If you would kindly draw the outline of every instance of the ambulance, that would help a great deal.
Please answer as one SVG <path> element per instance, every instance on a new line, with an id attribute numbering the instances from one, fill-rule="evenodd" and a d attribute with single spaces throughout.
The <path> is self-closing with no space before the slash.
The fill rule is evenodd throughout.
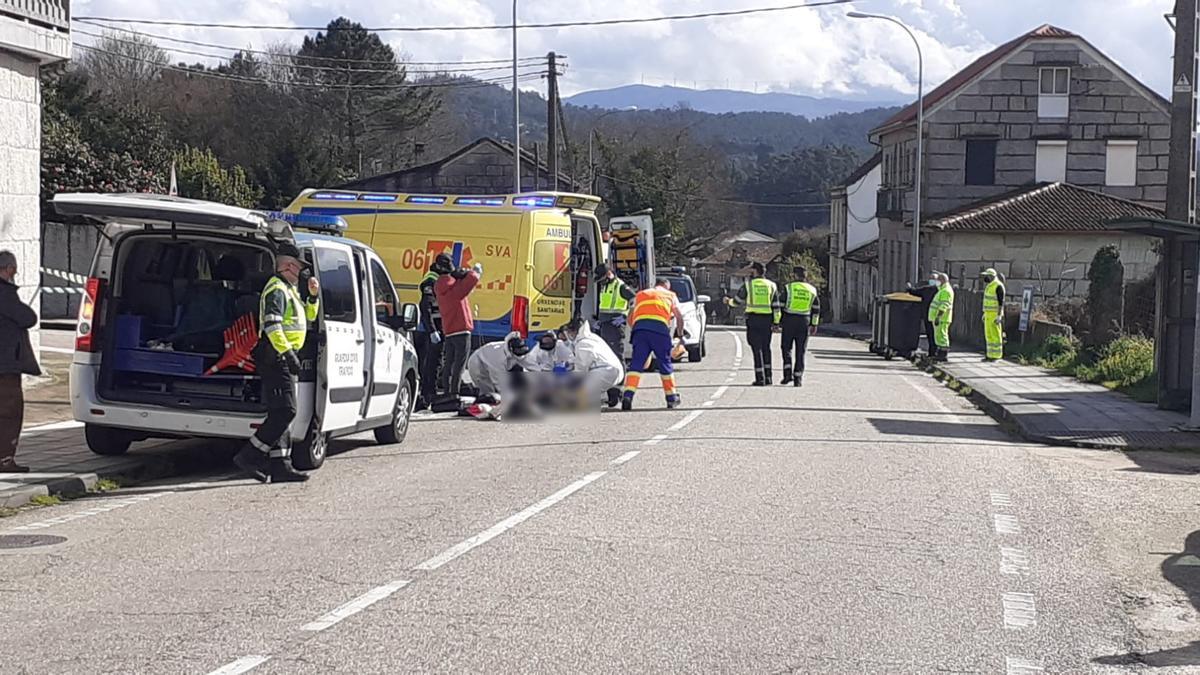
<path id="1" fill-rule="evenodd" d="M 285 212 L 341 217 L 348 225 L 346 236 L 368 245 L 382 257 L 404 302 L 419 302 L 419 284 L 439 254 L 449 254 L 457 268 L 482 264 L 484 276 L 469 300 L 474 315 L 476 340 L 481 342 L 501 339 L 514 330 L 528 337 L 560 328 L 576 316 L 593 319 L 598 304 L 592 271 L 603 259 L 601 227 L 595 213 L 601 201 L 595 196 L 548 192 L 485 196 L 383 193 L 308 188 L 286 208 Z"/>

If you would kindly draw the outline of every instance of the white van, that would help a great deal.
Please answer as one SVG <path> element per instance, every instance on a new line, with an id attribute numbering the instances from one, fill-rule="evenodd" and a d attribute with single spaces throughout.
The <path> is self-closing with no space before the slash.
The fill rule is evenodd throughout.
<path id="1" fill-rule="evenodd" d="M 684 267 L 673 267 L 668 269 L 662 269 L 657 272 L 657 278 L 664 278 L 670 281 L 672 291 L 676 294 L 684 321 L 684 344 L 689 362 L 700 362 L 706 354 L 707 305 L 712 299 L 706 295 L 698 295 L 693 281 Z"/>
<path id="2" fill-rule="evenodd" d="M 273 273 L 276 244 L 288 241 L 298 247 L 321 284 L 321 311 L 300 354 L 302 365 L 297 394 L 298 413 L 291 428 L 294 466 L 309 471 L 323 464 L 329 439 L 372 429 L 380 442 L 395 443 L 405 439 L 418 382 L 416 353 L 407 335 L 419 321 L 417 305 L 400 305 L 389 273 L 376 253 L 364 244 L 339 236 L 346 224 L 337 217 L 264 213 L 215 203 L 156 195 L 57 194 L 53 202 L 58 213 L 104 224 L 81 306 L 70 383 L 74 419 L 84 423 L 88 446 L 99 455 L 123 455 L 134 441 L 152 438 L 249 438 L 265 416 L 260 379 L 237 355 L 240 342 L 257 337 L 259 292 Z"/>

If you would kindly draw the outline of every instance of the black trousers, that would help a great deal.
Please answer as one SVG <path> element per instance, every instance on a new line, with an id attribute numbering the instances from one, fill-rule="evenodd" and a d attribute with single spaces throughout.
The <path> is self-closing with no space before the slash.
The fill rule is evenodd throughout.
<path id="1" fill-rule="evenodd" d="M 427 404 L 433 401 L 437 394 L 439 370 L 441 363 L 443 342 L 434 343 L 430 338 L 430 333 L 422 331 L 414 333 L 414 346 L 417 352 L 420 383 L 420 396 Z"/>
<path id="2" fill-rule="evenodd" d="M 624 356 L 624 339 L 625 333 L 624 326 L 620 325 L 615 325 L 611 321 L 607 321 L 602 317 L 599 322 L 599 335 L 612 350 L 617 357 L 623 360 Z"/>
<path id="3" fill-rule="evenodd" d="M 440 381 L 444 394 L 458 396 L 461 388 L 462 373 L 471 350 L 471 333 L 462 333 L 456 335 L 445 337 L 443 341 L 442 370 Z"/>
<path id="4" fill-rule="evenodd" d="M 809 336 L 810 317 L 806 315 L 794 315 L 785 313 L 782 318 L 782 360 L 785 379 L 790 379 L 793 375 L 793 361 L 792 354 L 794 346 L 796 353 L 795 367 L 794 371 L 796 375 L 802 374 L 805 369 L 807 343 Z"/>
<path id="5" fill-rule="evenodd" d="M 773 320 L 773 316 L 769 314 L 746 314 L 746 321 L 747 330 L 746 335 L 754 360 L 755 374 L 756 381 L 761 379 L 771 377 L 771 347 Z"/>
<path id="6" fill-rule="evenodd" d="M 940 349 L 936 343 L 935 334 L 935 325 L 930 321 L 926 320 L 924 323 L 928 346 L 928 353 L 930 357 L 937 357 L 940 353 Z"/>
<path id="7" fill-rule="evenodd" d="M 23 421 L 23 411 L 24 403 L 22 385 L 22 375 L 13 373 L 0 375 L 0 465 L 14 460 L 18 445 Z"/>
<path id="8" fill-rule="evenodd" d="M 296 392 L 296 378 L 287 368 L 286 363 L 271 346 L 269 340 L 264 339 L 259 342 L 266 347 L 255 350 L 255 364 L 262 381 L 262 396 L 267 409 L 267 415 L 263 422 L 250 439 L 250 443 L 260 451 L 272 457 L 289 457 L 291 453 L 291 438 L 289 429 L 297 413 Z"/>

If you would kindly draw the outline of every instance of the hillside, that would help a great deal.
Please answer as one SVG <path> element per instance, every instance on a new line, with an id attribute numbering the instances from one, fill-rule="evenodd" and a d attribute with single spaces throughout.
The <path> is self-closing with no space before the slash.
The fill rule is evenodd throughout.
<path id="1" fill-rule="evenodd" d="M 563 99 L 574 106 L 621 109 L 633 106 L 643 110 L 682 108 L 711 113 L 773 112 L 816 118 L 841 113 L 853 113 L 897 104 L 890 101 L 865 101 L 815 97 L 777 92 L 757 93 L 742 91 L 717 89 L 703 90 L 670 86 L 628 85 L 609 89 L 588 91 Z"/>

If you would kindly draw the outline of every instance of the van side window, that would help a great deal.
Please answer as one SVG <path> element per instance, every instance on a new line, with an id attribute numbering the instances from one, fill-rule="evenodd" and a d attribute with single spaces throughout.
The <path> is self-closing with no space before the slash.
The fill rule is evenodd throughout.
<path id="1" fill-rule="evenodd" d="M 544 239 L 535 242 L 533 254 L 534 282 L 536 288 L 544 295 L 554 297 L 569 297 L 571 293 L 570 266 L 571 245 L 569 241 Z"/>
<path id="2" fill-rule="evenodd" d="M 317 267 L 321 289 L 321 300 L 324 316 L 327 320 L 340 322 L 353 323 L 357 320 L 353 270 L 349 256 L 344 252 L 330 249 L 318 248 L 316 252 Z"/>
<path id="3" fill-rule="evenodd" d="M 389 317 L 395 316 L 398 310 L 398 304 L 395 290 L 383 266 L 376 259 L 371 259 L 370 263 L 376 320 L 380 322 Z"/>

